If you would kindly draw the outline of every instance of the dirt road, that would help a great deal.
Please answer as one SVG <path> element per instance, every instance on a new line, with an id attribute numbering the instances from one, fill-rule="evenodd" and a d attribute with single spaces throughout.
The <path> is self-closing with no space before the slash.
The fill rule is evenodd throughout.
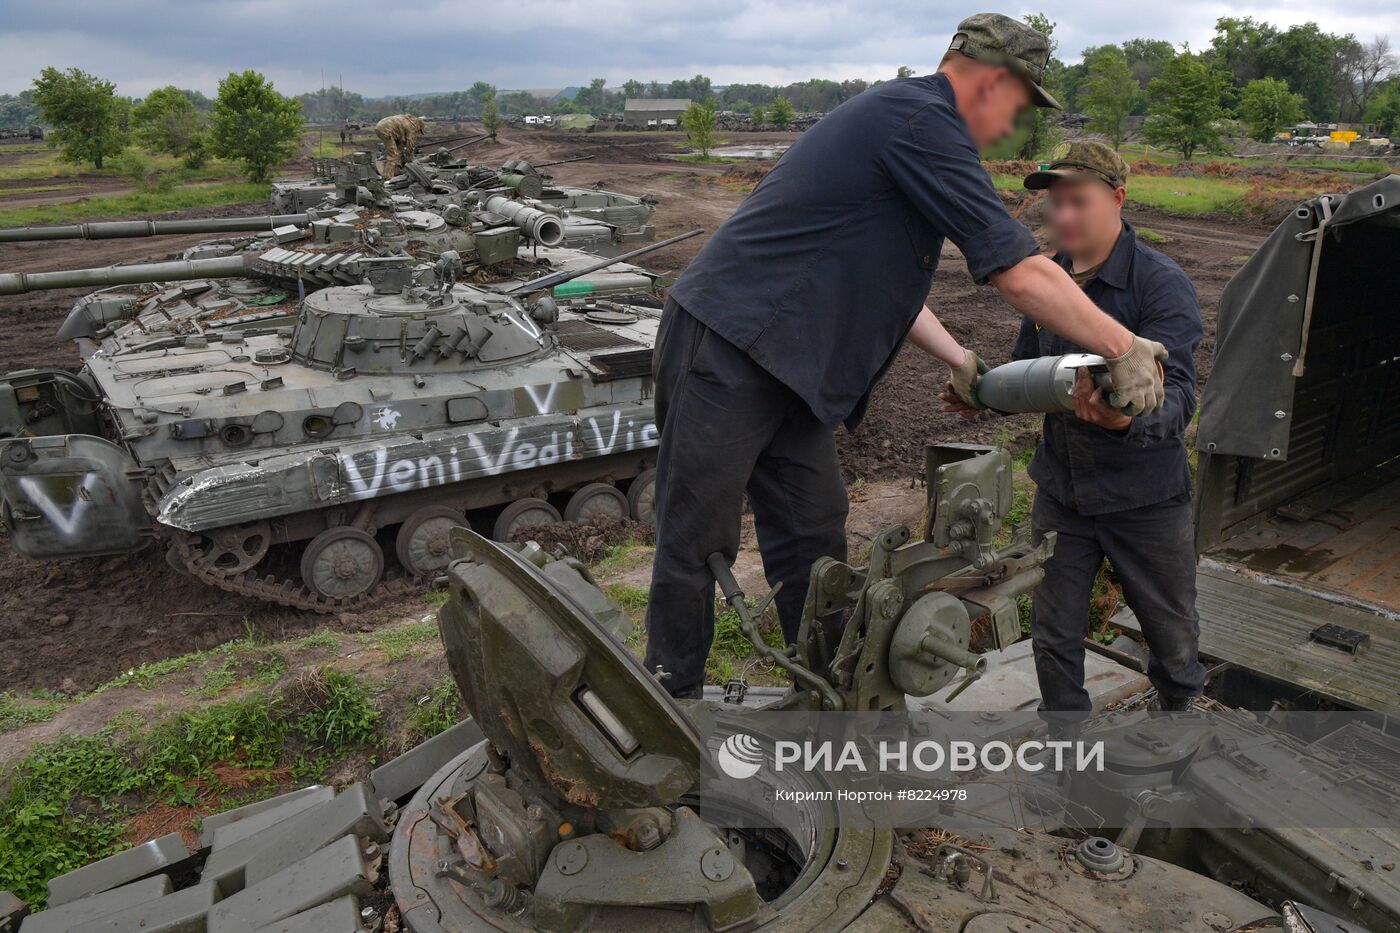
<path id="1" fill-rule="evenodd" d="M 249 632 L 275 638 L 322 627 L 359 627 L 365 619 L 311 616 L 207 590 L 170 569 L 157 553 L 92 561 L 29 563 L 0 547 L 0 683 L 7 689 L 89 687 L 140 663 L 220 643 Z M 701 226 L 712 232 L 740 203 L 760 173 L 747 166 L 679 162 L 666 156 L 685 150 L 678 134 L 581 134 L 529 131 L 503 134 L 501 141 L 473 147 L 473 157 L 489 163 L 515 157 L 543 161 L 592 154 L 592 160 L 555 167 L 558 182 L 655 196 L 661 202 L 654 219 L 662 236 Z M 897 480 L 911 476 L 921 463 L 924 444 L 934 439 L 1032 444 L 1037 421 L 1030 416 L 965 423 L 935 410 L 945 373 L 915 350 L 905 351 L 875 394 L 866 423 L 853 435 L 840 432 L 839 444 L 847 479 Z M 1204 378 L 1213 348 L 1215 310 L 1223 285 L 1269 231 L 1264 227 L 1133 213 L 1130 221 L 1163 237 L 1154 244 L 1179 262 L 1197 286 L 1206 320 L 1206 339 L 1197 358 Z M 959 339 L 994 363 L 1007 359 L 1020 319 L 990 288 L 974 286 L 959 253 L 947 246 L 929 301 Z M 0 371 L 37 366 L 77 368 L 77 353 L 52 337 L 80 290 L 0 298 Z M 201 237 L 63 242 L 0 245 L 0 271 L 30 271 L 166 258 Z M 648 257 L 647 266 L 658 271 L 682 269 L 704 242 L 701 236 Z M 202 217 L 261 212 L 263 203 L 184 212 L 173 216 Z M 791 141 L 794 134 L 743 134 L 742 141 L 766 146 Z"/>

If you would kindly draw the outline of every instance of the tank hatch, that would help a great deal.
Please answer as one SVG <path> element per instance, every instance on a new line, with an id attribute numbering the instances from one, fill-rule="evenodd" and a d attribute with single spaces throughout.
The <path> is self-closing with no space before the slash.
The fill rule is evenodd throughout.
<path id="1" fill-rule="evenodd" d="M 497 752 L 533 785 L 551 789 L 563 803 L 605 810 L 668 805 L 692 788 L 698 777 L 704 745 L 692 722 L 631 655 L 601 625 L 560 573 L 578 574 L 567 562 L 550 563 L 542 574 L 520 554 L 494 545 L 464 528 L 454 530 L 454 553 L 467 555 L 450 577 L 455 597 L 442 611 L 441 627 L 451 669 L 467 705 Z"/>

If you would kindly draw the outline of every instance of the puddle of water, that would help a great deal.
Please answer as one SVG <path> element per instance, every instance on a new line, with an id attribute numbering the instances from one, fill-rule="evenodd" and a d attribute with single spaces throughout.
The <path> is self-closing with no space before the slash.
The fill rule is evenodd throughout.
<path id="1" fill-rule="evenodd" d="M 763 160 L 777 159 L 789 147 L 785 146 L 761 147 L 725 147 L 712 150 L 712 155 L 724 158 L 733 158 Z"/>
<path id="2" fill-rule="evenodd" d="M 1241 564 L 1251 569 L 1263 572 L 1288 573 L 1306 577 L 1331 565 L 1336 559 L 1336 555 L 1324 547 L 1317 546 L 1307 549 L 1285 544 L 1253 549 L 1231 549 L 1227 547 L 1218 548 L 1211 554 L 1225 560 Z"/>

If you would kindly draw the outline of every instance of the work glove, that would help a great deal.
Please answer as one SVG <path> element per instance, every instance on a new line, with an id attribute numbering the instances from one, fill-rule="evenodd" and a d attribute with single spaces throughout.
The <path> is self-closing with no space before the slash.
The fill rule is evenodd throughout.
<path id="1" fill-rule="evenodd" d="M 1131 416 L 1153 412 L 1161 408 L 1164 402 L 1163 370 L 1161 364 L 1168 359 L 1168 353 L 1163 344 L 1134 335 L 1128 351 L 1121 356 L 1106 360 L 1112 385 L 1108 400 L 1110 405 Z"/>
<path id="2" fill-rule="evenodd" d="M 951 374 L 950 383 L 957 398 L 967 405 L 980 409 L 987 407 L 978 401 L 975 388 L 980 376 L 988 371 L 988 366 L 977 354 L 970 350 L 965 350 L 962 364 L 950 367 Z"/>

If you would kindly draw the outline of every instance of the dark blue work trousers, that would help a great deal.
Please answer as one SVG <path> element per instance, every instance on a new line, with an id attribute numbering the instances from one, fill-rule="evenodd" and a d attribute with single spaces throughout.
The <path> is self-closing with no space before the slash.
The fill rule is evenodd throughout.
<path id="1" fill-rule="evenodd" d="M 768 585 L 783 585 L 775 604 L 788 643 L 796 639 L 812 563 L 823 555 L 845 561 L 847 497 L 839 467 L 832 427 L 821 423 L 803 400 L 734 345 L 714 333 L 673 301 L 667 301 L 654 358 L 656 420 L 660 431 L 655 500 L 657 540 L 647 617 L 647 669 L 663 668 L 670 676 L 661 684 L 678 697 L 698 694 L 715 628 L 715 581 L 705 561 L 716 551 L 732 563 L 738 551 L 744 493 L 748 494 Z"/>
<path id="2" fill-rule="evenodd" d="M 1163 699 L 1174 701 L 1196 696 L 1203 688 L 1206 673 L 1198 658 L 1199 619 L 1196 608 L 1196 562 L 1189 496 L 1179 496 L 1153 505 L 1096 515 L 1085 516 L 1041 490 L 1037 494 L 1031 520 L 1036 541 L 1052 530 L 1058 534 L 1053 555 L 1045 566 L 1045 579 L 1034 592 L 1032 622 L 1033 651 L 1044 711 L 1090 711 L 1091 699 L 1083 684 L 1089 609 L 1094 581 L 1105 557 L 1111 562 L 1126 601 L 1136 615 L 1149 648 L 1148 675 Z"/>

